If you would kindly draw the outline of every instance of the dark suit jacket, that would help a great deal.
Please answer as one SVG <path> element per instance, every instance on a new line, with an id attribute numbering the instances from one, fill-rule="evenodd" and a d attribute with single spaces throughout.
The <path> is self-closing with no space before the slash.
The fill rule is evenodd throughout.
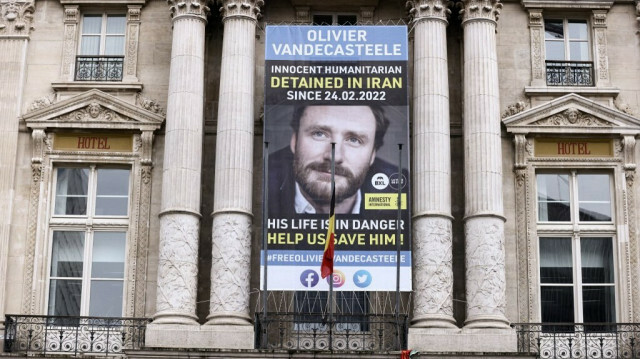
<path id="1" fill-rule="evenodd" d="M 290 218 L 296 215 L 295 208 L 295 182 L 293 172 L 293 154 L 288 146 L 269 155 L 268 174 L 269 187 L 268 210 L 269 217 Z M 384 190 L 375 189 L 371 183 L 371 179 L 374 174 L 382 172 L 390 177 L 393 173 L 397 173 L 397 167 L 383 160 L 376 158 L 371 166 L 361 187 L 362 194 L 367 193 L 397 193 L 391 186 Z M 360 216 L 365 217 L 374 217 L 382 212 L 393 213 L 397 211 L 364 211 L 365 201 L 361 200 Z M 408 174 L 406 170 L 403 170 L 403 174 L 408 181 Z"/>

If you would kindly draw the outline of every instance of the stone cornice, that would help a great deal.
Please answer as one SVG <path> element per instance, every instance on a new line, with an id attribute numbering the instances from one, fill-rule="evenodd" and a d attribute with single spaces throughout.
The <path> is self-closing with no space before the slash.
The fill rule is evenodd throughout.
<path id="1" fill-rule="evenodd" d="M 28 37 L 32 28 L 33 13 L 35 12 L 34 1 L 26 1 L 0 0 L 0 38 L 5 37 Z"/>
<path id="2" fill-rule="evenodd" d="M 247 18 L 254 20 L 257 20 L 261 18 L 261 8 L 264 4 L 264 0 L 217 0 L 220 5 L 221 3 L 220 12 L 222 15 L 224 21 L 230 18 L 234 18 L 238 17 Z"/>
<path id="3" fill-rule="evenodd" d="M 185 16 L 196 17 L 200 18 L 205 21 L 210 12 L 209 8 L 204 0 L 167 0 L 167 2 L 170 7 L 170 12 L 171 16 L 174 21 L 179 18 Z"/>
<path id="4" fill-rule="evenodd" d="M 413 21 L 419 21 L 423 19 L 435 18 L 446 21 L 451 13 L 450 7 L 452 6 L 453 2 L 449 0 L 410 0 L 406 2 L 406 6 Z"/>
<path id="5" fill-rule="evenodd" d="M 528 8 L 542 8 L 565 9 L 584 9 L 588 10 L 601 9 L 609 9 L 613 4 L 615 0 L 521 0 L 522 7 Z"/>
<path id="6" fill-rule="evenodd" d="M 463 0 L 457 4 L 461 9 L 459 13 L 462 19 L 463 24 L 468 21 L 475 20 L 481 20 L 497 22 L 499 18 L 500 13 L 503 6 L 500 0 Z"/>

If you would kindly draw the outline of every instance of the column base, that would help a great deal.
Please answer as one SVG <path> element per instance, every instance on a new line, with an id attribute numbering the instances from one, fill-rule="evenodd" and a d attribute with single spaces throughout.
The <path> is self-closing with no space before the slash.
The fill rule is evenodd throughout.
<path id="1" fill-rule="evenodd" d="M 158 325 L 154 323 L 147 326 L 145 338 L 145 348 L 203 348 L 226 349 L 254 349 L 254 330 L 253 326 L 245 325 L 240 326 L 238 325 L 195 326 L 181 325 Z"/>
<path id="2" fill-rule="evenodd" d="M 153 318 L 153 324 L 170 325 L 189 325 L 194 326 L 199 325 L 198 319 L 195 315 L 179 312 L 165 311 L 167 312 L 160 312 L 155 314 Z"/>
<path id="3" fill-rule="evenodd" d="M 423 353 L 434 352 L 459 352 L 513 353 L 517 352 L 517 336 L 514 329 L 465 329 L 420 328 L 410 327 L 408 335 L 408 349 L 415 350 Z"/>
<path id="4" fill-rule="evenodd" d="M 457 330 L 458 328 L 455 321 L 452 316 L 441 314 L 427 314 L 414 317 L 411 321 L 411 328 L 437 328 Z"/>
<path id="5" fill-rule="evenodd" d="M 251 326 L 252 324 L 251 318 L 248 316 L 240 313 L 234 312 L 215 312 L 217 313 L 211 314 L 207 317 L 207 321 L 205 326 L 217 326 L 221 325 L 242 326 Z"/>
<path id="6" fill-rule="evenodd" d="M 509 321 L 503 316 L 499 315 L 478 315 L 476 316 L 472 316 L 466 319 L 464 328 L 467 329 L 495 328 L 496 329 L 510 329 Z"/>

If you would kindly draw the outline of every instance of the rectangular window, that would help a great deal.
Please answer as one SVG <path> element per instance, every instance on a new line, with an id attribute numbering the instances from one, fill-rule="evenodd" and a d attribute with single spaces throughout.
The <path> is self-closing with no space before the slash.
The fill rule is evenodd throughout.
<path id="1" fill-rule="evenodd" d="M 334 292 L 334 320 L 336 323 L 336 329 L 340 331 L 369 331 L 369 322 L 367 316 L 369 312 L 369 302 L 370 300 L 368 292 L 346 292 Z M 295 319 L 294 330 L 310 330 L 317 329 L 326 330 L 325 326 L 328 319 L 329 310 L 328 303 L 328 292 L 309 292 L 299 291 L 294 294 L 295 305 L 294 306 L 296 314 Z"/>
<path id="2" fill-rule="evenodd" d="M 121 81 L 124 61 L 126 29 L 126 15 L 122 14 L 87 14 L 82 17 L 81 36 L 79 49 L 76 64 L 75 81 Z"/>
<path id="3" fill-rule="evenodd" d="M 543 323 L 616 323 L 614 247 L 615 226 L 612 222 L 611 178 L 610 174 L 572 171 L 567 173 L 540 173 L 536 175 L 538 208 L 539 259 L 541 318 Z M 542 326 L 544 331 L 573 331 L 573 325 L 547 325 Z M 607 326 L 585 326 L 586 331 L 607 331 Z"/>
<path id="4" fill-rule="evenodd" d="M 588 24 L 586 20 L 576 19 L 544 19 L 545 39 L 545 47 L 547 74 L 547 84 L 559 86 L 593 86 L 593 63 L 591 60 L 591 48 L 589 43 Z"/>
<path id="5" fill-rule="evenodd" d="M 341 25 L 339 26 L 356 25 L 357 23 L 357 15 L 353 14 L 340 14 L 335 13 L 331 14 L 313 14 L 313 25 Z"/>
<path id="6" fill-rule="evenodd" d="M 50 223 L 52 230 L 48 310 L 49 315 L 70 316 L 121 317 L 123 310 L 126 242 L 127 242 L 130 170 L 119 168 L 103 168 L 93 166 L 89 167 L 56 167 L 56 187 L 54 209 Z"/>

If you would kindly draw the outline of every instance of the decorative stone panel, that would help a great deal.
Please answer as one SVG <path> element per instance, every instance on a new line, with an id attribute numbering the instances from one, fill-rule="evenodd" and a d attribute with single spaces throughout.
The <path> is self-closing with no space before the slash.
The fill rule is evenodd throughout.
<path id="1" fill-rule="evenodd" d="M 1 0 L 0 3 L 0 38 L 7 37 L 27 37 L 30 35 L 30 31 L 34 29 L 32 25 L 33 18 L 33 14 L 35 11 L 34 1 Z"/>

